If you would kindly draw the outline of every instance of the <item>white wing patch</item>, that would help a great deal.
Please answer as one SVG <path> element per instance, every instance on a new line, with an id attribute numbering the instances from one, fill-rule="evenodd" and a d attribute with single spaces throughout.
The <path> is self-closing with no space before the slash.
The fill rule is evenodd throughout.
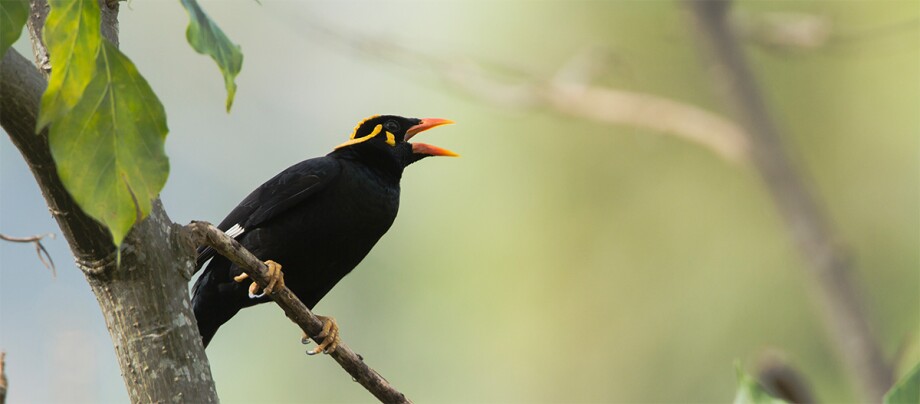
<path id="1" fill-rule="evenodd" d="M 238 224 L 234 224 L 231 228 L 226 231 L 225 234 L 226 234 L 232 238 L 235 238 L 243 233 L 245 230 L 243 227 Z"/>

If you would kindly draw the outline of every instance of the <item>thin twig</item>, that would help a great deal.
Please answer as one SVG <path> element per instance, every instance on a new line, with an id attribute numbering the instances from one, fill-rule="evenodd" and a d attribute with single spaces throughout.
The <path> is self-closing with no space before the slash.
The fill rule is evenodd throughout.
<path id="1" fill-rule="evenodd" d="M 266 265 L 246 249 L 238 242 L 207 222 L 194 221 L 185 227 L 196 245 L 208 245 L 238 266 L 258 284 L 264 288 L 268 283 L 268 274 Z M 342 341 L 330 355 L 359 383 L 381 401 L 387 403 L 410 403 L 406 396 L 397 390 L 374 370 L 364 363 L 363 358 L 351 349 Z M 323 323 L 285 286 L 269 295 L 283 309 L 286 315 L 308 335 L 314 336 L 321 334 Z M 321 338 L 311 337 L 318 343 L 322 343 Z"/>
<path id="2" fill-rule="evenodd" d="M 701 44 L 711 56 L 712 70 L 728 105 L 734 106 L 739 121 L 750 135 L 752 160 L 800 253 L 806 261 L 810 283 L 823 312 L 829 336 L 836 344 L 837 351 L 864 400 L 868 402 L 878 402 L 892 383 L 892 374 L 873 335 L 856 288 L 850 278 L 853 272 L 852 263 L 821 206 L 807 187 L 804 175 L 795 168 L 792 160 L 785 152 L 779 127 L 771 116 L 735 33 L 728 25 L 726 17 L 730 3 L 726 1 L 687 0 L 686 4 L 695 20 Z"/>
<path id="3" fill-rule="evenodd" d="M 42 243 L 41 240 L 46 237 L 52 239 L 56 238 L 54 233 L 48 233 L 40 235 L 36 235 L 25 237 L 16 237 L 10 236 L 0 233 L 0 240 L 4 240 L 9 242 L 24 243 L 33 243 L 35 246 L 37 255 L 42 264 L 51 271 L 53 277 L 56 277 L 56 268 L 50 255 Z"/>

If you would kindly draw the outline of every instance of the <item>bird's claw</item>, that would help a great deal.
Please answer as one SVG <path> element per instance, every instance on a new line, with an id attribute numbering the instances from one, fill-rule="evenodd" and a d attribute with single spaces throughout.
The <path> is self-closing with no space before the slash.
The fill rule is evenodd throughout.
<path id="1" fill-rule="evenodd" d="M 333 317 L 317 316 L 323 323 L 323 330 L 314 338 L 321 338 L 324 340 L 314 348 L 315 349 L 305 352 L 309 355 L 315 355 L 319 353 L 329 354 L 335 351 L 341 341 L 339 334 L 339 328 L 336 321 Z M 310 339 L 305 333 L 301 343 L 308 344 Z"/>
<path id="2" fill-rule="evenodd" d="M 264 262 L 268 269 L 269 282 L 266 288 L 261 293 L 257 293 L 261 288 L 257 283 L 253 282 L 251 284 L 248 292 L 249 298 L 254 299 L 263 297 L 272 293 L 276 288 L 280 289 L 284 287 L 284 283 L 283 274 L 281 270 L 283 266 L 271 260 L 269 260 Z M 238 283 L 242 282 L 249 278 L 248 273 L 243 273 L 234 277 L 233 280 Z"/>
<path id="3" fill-rule="evenodd" d="M 256 294 L 253 291 L 254 289 L 257 290 L 259 289 L 256 286 L 255 288 L 251 286 L 248 293 L 248 297 L 251 299 L 256 299 L 264 297 L 267 294 L 263 291 L 262 293 Z M 254 286 L 257 284 L 253 282 L 252 285 Z"/>

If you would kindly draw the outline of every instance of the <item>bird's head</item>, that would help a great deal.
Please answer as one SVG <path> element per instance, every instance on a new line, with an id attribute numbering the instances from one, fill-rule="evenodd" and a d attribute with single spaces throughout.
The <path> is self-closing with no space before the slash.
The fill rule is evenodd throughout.
<path id="1" fill-rule="evenodd" d="M 435 156 L 449 156 L 454 157 L 459 155 L 452 151 L 423 143 L 410 143 L 409 139 L 421 132 L 435 127 L 455 123 L 447 119 L 431 118 L 418 119 L 389 115 L 375 115 L 358 123 L 351 134 L 349 140 L 336 147 L 334 153 L 355 156 L 363 160 L 384 163 L 395 163 L 400 169 L 426 157 Z"/>

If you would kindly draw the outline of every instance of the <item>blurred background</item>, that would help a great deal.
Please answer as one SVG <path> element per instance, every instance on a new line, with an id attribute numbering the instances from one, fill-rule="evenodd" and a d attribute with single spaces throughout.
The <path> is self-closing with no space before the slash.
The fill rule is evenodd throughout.
<path id="1" fill-rule="evenodd" d="M 712 147 L 637 125 L 617 125 L 579 117 L 556 109 L 456 85 L 474 65 L 501 84 L 549 81 L 587 49 L 608 55 L 591 77 L 590 86 L 649 94 L 729 117 L 701 57 L 687 9 L 673 1 L 507 1 L 351 2 L 202 0 L 203 7 L 245 54 L 232 113 L 224 112 L 224 84 L 212 60 L 194 53 L 184 39 L 188 18 L 178 1 L 122 2 L 120 17 L 121 48 L 135 63 L 165 104 L 170 130 L 167 147 L 172 173 L 161 197 L 174 222 L 219 221 L 252 189 L 290 164 L 326 153 L 346 138 L 356 122 L 372 114 L 451 118 L 459 124 L 427 133 L 418 139 L 460 152 L 460 159 L 428 159 L 408 169 L 403 179 L 401 215 L 373 252 L 317 306 L 315 312 L 338 318 L 344 340 L 392 383 L 416 402 L 727 402 L 735 393 L 734 361 L 754 370 L 765 352 L 779 352 L 806 375 L 821 402 L 849 402 L 858 400 L 831 342 L 798 251 L 755 170 L 746 161 L 714 152 Z M 915 1 L 738 2 L 732 16 L 789 150 L 852 256 L 855 281 L 886 359 L 898 362 L 902 347 L 917 344 L 920 313 L 920 9 Z M 45 242 L 58 267 L 55 278 L 42 266 L 30 245 L 0 243 L 0 349 L 6 350 L 11 402 L 125 402 L 127 397 L 101 313 L 63 238 Z M 298 329 L 272 304 L 243 311 L 223 327 L 207 351 L 222 402 L 369 402 L 374 399 L 327 357 L 306 357 Z M 5 135 L 0 138 L 0 232 L 17 236 L 59 231 L 20 155 Z M 804 39 L 775 39 L 785 28 L 803 32 Z M 27 35 L 14 47 L 31 58 Z M 444 71 L 455 61 L 462 73 Z"/>

